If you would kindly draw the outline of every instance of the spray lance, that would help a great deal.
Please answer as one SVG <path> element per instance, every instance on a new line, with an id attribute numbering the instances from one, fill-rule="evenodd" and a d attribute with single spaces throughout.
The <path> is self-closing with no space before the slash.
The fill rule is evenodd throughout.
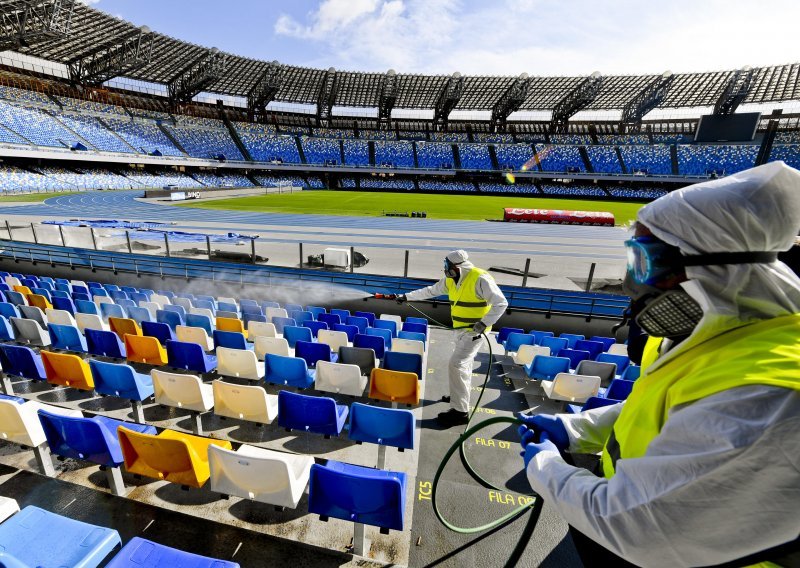
<path id="1" fill-rule="evenodd" d="M 508 568 L 515 566 L 521 557 L 538 521 L 543 505 L 542 499 L 536 494 L 526 495 L 534 498 L 532 502 L 518 507 L 496 520 L 476 527 L 460 527 L 445 519 L 438 507 L 437 498 L 437 489 L 442 473 L 455 452 L 458 451 L 464 467 L 473 479 L 486 488 L 503 492 L 505 488 L 494 485 L 479 475 L 468 461 L 464 444 L 478 432 L 496 424 L 510 424 L 519 426 L 524 424 L 519 418 L 503 416 L 494 417 L 470 426 L 473 418 L 479 407 L 491 374 L 491 368 L 494 363 L 492 345 L 484 331 L 474 337 L 473 342 L 481 337 L 485 340 L 489 354 L 489 363 L 478 398 L 468 418 L 464 431 L 449 448 L 439 464 L 432 483 L 432 505 L 436 518 L 449 530 L 461 534 L 474 534 L 495 529 L 509 523 L 530 510 L 530 515 L 516 546 L 504 566 Z M 435 320 L 413 305 L 413 301 L 407 301 L 406 305 L 427 319 L 444 328 L 452 328 Z M 376 293 L 367 298 L 396 301 L 399 294 L 388 294 Z M 547 440 L 546 434 L 542 433 L 539 442 Z"/>

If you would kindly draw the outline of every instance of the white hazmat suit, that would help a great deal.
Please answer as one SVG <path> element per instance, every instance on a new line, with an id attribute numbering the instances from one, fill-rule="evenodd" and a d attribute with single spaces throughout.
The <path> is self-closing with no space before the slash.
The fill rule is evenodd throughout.
<path id="1" fill-rule="evenodd" d="M 619 556 L 641 566 L 668 567 L 713 565 L 737 560 L 797 539 L 800 532 L 800 392 L 791 389 L 759 385 L 732 388 L 671 410 L 666 423 L 643 457 L 618 461 L 611 480 L 566 464 L 557 452 L 541 451 L 530 462 L 526 471 L 532 488 L 557 509 L 571 526 Z M 783 251 L 791 247 L 800 227 L 800 172 L 779 162 L 678 190 L 643 207 L 637 218 L 658 238 L 688 254 L 753 251 Z M 691 335 L 655 361 L 653 370 L 721 332 L 747 323 L 800 312 L 800 281 L 784 263 L 687 267 L 683 289 L 702 305 L 704 316 Z M 600 452 L 623 405 L 619 404 L 574 415 L 558 415 L 568 432 L 571 452 Z"/>

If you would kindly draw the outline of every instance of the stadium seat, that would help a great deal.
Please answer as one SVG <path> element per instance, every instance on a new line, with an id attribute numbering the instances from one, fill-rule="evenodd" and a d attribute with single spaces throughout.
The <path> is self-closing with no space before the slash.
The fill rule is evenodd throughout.
<path id="1" fill-rule="evenodd" d="M 40 353 L 47 378 L 47 382 L 54 385 L 66 386 L 83 390 L 90 391 L 94 391 L 94 383 L 90 368 L 86 362 L 77 355 L 56 353 L 42 350 Z"/>
<path id="2" fill-rule="evenodd" d="M 237 332 L 247 336 L 243 321 L 238 319 L 233 318 L 217 317 L 216 320 L 216 329 L 222 331 Z"/>
<path id="3" fill-rule="evenodd" d="M 353 344 L 355 348 L 361 348 L 370 349 L 375 353 L 375 357 L 379 359 L 383 359 L 386 352 L 386 344 L 385 339 L 381 336 L 366 335 L 366 334 L 361 333 L 356 334 Z"/>
<path id="4" fill-rule="evenodd" d="M 126 359 L 126 353 L 125 346 L 116 334 L 110 331 L 105 331 L 86 328 L 85 335 L 88 353 L 99 356 L 122 359 Z"/>
<path id="5" fill-rule="evenodd" d="M 311 468 L 314 463 L 314 457 L 284 453 L 243 444 L 235 451 L 213 446 L 209 447 L 209 461 L 211 476 L 210 486 L 212 491 L 226 495 L 234 496 L 280 507 L 295 509 L 307 486 Z"/>
<path id="6" fill-rule="evenodd" d="M 405 331 L 401 330 L 398 334 L 398 338 L 419 341 L 426 345 L 427 343 L 427 337 L 425 333 L 416 332 L 410 331 Z"/>
<path id="7" fill-rule="evenodd" d="M 603 352 L 607 351 L 616 343 L 615 339 L 611 337 L 597 336 L 592 336 L 589 340 L 599 342 L 603 344 Z"/>
<path id="8" fill-rule="evenodd" d="M 269 383 L 285 385 L 303 389 L 311 387 L 314 383 L 315 378 L 315 374 L 314 370 L 309 370 L 306 363 L 303 359 L 295 357 L 289 357 L 271 354 L 265 354 L 265 381 Z"/>
<path id="9" fill-rule="evenodd" d="M 605 350 L 603 343 L 597 341 L 585 340 L 581 340 L 576 343 L 576 349 L 581 350 L 588 351 L 590 355 L 593 360 Z"/>
<path id="10" fill-rule="evenodd" d="M 277 337 L 277 331 L 273 323 L 269 322 L 254 321 L 250 320 L 247 328 L 248 332 L 247 337 L 248 341 L 255 342 L 255 338 L 259 336 L 273 338 Z"/>
<path id="11" fill-rule="evenodd" d="M 296 321 L 290 318 L 286 317 L 276 317 L 278 316 L 272 318 L 272 323 L 274 324 L 277 333 L 282 335 L 285 327 L 290 326 L 296 326 Z"/>
<path id="12" fill-rule="evenodd" d="M 127 355 L 127 360 L 130 362 L 142 363 L 157 366 L 166 365 L 168 361 L 167 354 L 164 348 L 160 343 L 157 338 L 150 336 L 133 335 L 127 334 L 124 337 L 124 343 Z"/>
<path id="13" fill-rule="evenodd" d="M 383 408 L 359 403 L 353 403 L 350 408 L 349 438 L 356 441 L 395 447 L 402 449 L 414 449 L 415 426 L 417 422 L 412 412 L 407 410 Z"/>
<path id="14" fill-rule="evenodd" d="M 406 501 L 406 474 L 341 463 L 330 460 L 324 465 L 316 464 L 311 467 L 309 482 L 309 512 L 320 515 L 323 519 L 331 517 L 353 522 L 380 527 L 386 529 L 403 530 Z"/>
<path id="15" fill-rule="evenodd" d="M 8 319 L 4 316 L 0 316 L 0 341 L 13 341 L 15 338 L 15 332 Z M 53 338 L 51 333 L 51 342 L 52 344 Z"/>
<path id="16" fill-rule="evenodd" d="M 213 337 L 213 341 L 217 349 L 223 347 L 231 349 L 248 350 L 254 347 L 248 343 L 246 338 L 242 333 L 233 331 L 228 331 L 214 330 Z"/>
<path id="17" fill-rule="evenodd" d="M 299 324 L 308 321 L 314 321 L 314 317 L 313 313 L 307 311 L 301 310 L 290 310 L 289 313 L 289 317 L 295 320 Z"/>
<path id="18" fill-rule="evenodd" d="M 254 351 L 258 360 L 263 361 L 267 354 L 274 354 L 288 357 L 293 356 L 293 352 L 291 352 L 288 343 L 284 338 L 274 337 L 256 336 L 254 346 Z"/>
<path id="19" fill-rule="evenodd" d="M 422 341 L 409 339 L 397 338 L 393 340 L 392 349 L 393 352 L 406 353 L 413 353 L 424 357 L 425 353 L 425 346 Z"/>
<path id="20" fill-rule="evenodd" d="M 295 345 L 295 352 L 294 356 L 304 359 L 308 367 L 311 369 L 315 368 L 318 361 L 336 362 L 338 359 L 338 354 L 332 352 L 331 348 L 327 344 L 302 341 L 298 341 Z"/>
<path id="21" fill-rule="evenodd" d="M 628 356 L 628 347 L 626 344 L 622 344 L 614 343 L 608 347 L 606 352 L 610 354 Z"/>
<path id="22" fill-rule="evenodd" d="M 214 322 L 215 318 L 215 310 L 209 307 L 195 306 L 189 310 L 189 312 L 186 317 L 187 325 L 196 325 L 191 323 L 190 322 L 190 317 L 194 315 L 197 316 L 203 316 L 207 318 L 209 322 Z M 197 303 L 202 304 L 202 301 Z"/>
<path id="23" fill-rule="evenodd" d="M 516 332 L 510 332 L 506 338 L 504 345 L 505 350 L 507 354 L 512 354 L 517 352 L 522 345 L 534 345 L 534 337 L 528 334 Z"/>
<path id="24" fill-rule="evenodd" d="M 414 373 L 375 368 L 371 372 L 368 398 L 411 405 L 418 405 L 420 391 L 418 375 Z"/>
<path id="25" fill-rule="evenodd" d="M 274 318 L 281 318 L 288 319 L 288 313 L 286 309 L 280 308 L 277 304 L 274 306 L 265 306 L 262 303 L 262 307 L 264 307 L 264 312 L 269 321 L 272 321 L 274 324 Z"/>
<path id="26" fill-rule="evenodd" d="M 109 317 L 108 322 L 110 331 L 115 333 L 123 340 L 125 335 L 130 335 L 141 336 L 142 334 L 140 327 L 135 320 L 128 318 L 123 318 Z"/>
<path id="27" fill-rule="evenodd" d="M 617 401 L 623 401 L 627 399 L 631 392 L 635 383 L 634 381 L 631 381 L 619 379 L 613 379 L 611 382 L 604 395 L 604 398 Z"/>
<path id="28" fill-rule="evenodd" d="M 515 333 L 524 334 L 524 330 L 520 328 L 503 327 L 497 332 L 496 339 L 497 343 L 505 346 L 505 343 L 508 337 L 511 333 Z"/>
<path id="29" fill-rule="evenodd" d="M 146 321 L 142 323 L 142 332 L 144 336 L 148 336 L 155 337 L 164 347 L 168 341 L 177 339 L 172 329 L 168 324 L 152 321 Z"/>
<path id="30" fill-rule="evenodd" d="M 214 317 L 211 315 L 196 313 L 189 313 L 186 318 L 186 327 L 200 327 L 204 329 L 209 336 L 213 336 L 214 326 Z"/>
<path id="31" fill-rule="evenodd" d="M 309 328 L 312 332 L 312 336 L 316 339 L 318 336 L 318 332 L 322 330 L 328 330 L 329 328 L 328 324 L 323 322 L 315 321 L 311 320 L 308 320 L 300 322 L 300 326 Z"/>
<path id="32" fill-rule="evenodd" d="M 360 311 L 354 311 L 353 316 L 367 319 L 369 327 L 373 327 L 376 319 L 376 315 L 372 312 Z"/>
<path id="33" fill-rule="evenodd" d="M 42 328 L 39 323 L 33 320 L 22 318 L 10 317 L 9 322 L 17 342 L 35 346 L 50 346 L 50 338 L 49 333 Z"/>
<path id="34" fill-rule="evenodd" d="M 391 350 L 393 337 L 392 336 L 391 330 L 379 328 L 371 327 L 366 329 L 366 335 L 373 336 L 382 337 L 384 340 L 386 350 Z"/>
<path id="35" fill-rule="evenodd" d="M 373 323 L 373 327 L 376 329 L 387 330 L 391 333 L 391 338 L 396 338 L 398 334 L 398 330 L 397 323 L 391 320 L 377 319 Z"/>
<path id="36" fill-rule="evenodd" d="M 230 442 L 205 438 L 166 429 L 156 436 L 136 432 L 124 427 L 118 427 L 118 434 L 126 470 L 131 473 L 192 487 L 202 487 L 209 479 L 208 447 L 213 445 L 232 450 Z"/>
<path id="37" fill-rule="evenodd" d="M 154 389 L 155 402 L 162 405 L 190 410 L 201 413 L 211 410 L 214 405 L 212 385 L 203 383 L 201 379 L 195 375 L 170 373 L 159 369 L 152 369 L 151 373 Z"/>
<path id="38" fill-rule="evenodd" d="M 326 330 L 319 330 L 317 338 L 318 343 L 326 344 L 330 346 L 332 351 L 338 353 L 340 347 L 348 345 L 348 338 L 346 333 L 340 331 Z"/>
<path id="39" fill-rule="evenodd" d="M 560 351 L 559 356 L 560 357 L 568 358 L 570 361 L 570 369 L 575 369 L 581 361 L 585 360 L 590 359 L 591 355 L 588 351 L 583 351 L 575 349 L 566 348 Z"/>
<path id="40" fill-rule="evenodd" d="M 339 349 L 339 362 L 345 364 L 350 364 L 358 366 L 361 369 L 362 375 L 369 377 L 372 371 L 377 365 L 375 353 L 372 349 L 366 348 L 350 347 L 344 346 Z"/>
<path id="41" fill-rule="evenodd" d="M 567 348 L 569 343 L 567 339 L 563 338 L 558 338 L 550 336 L 547 336 L 542 338 L 540 345 L 546 347 L 550 348 L 551 356 L 558 357 L 561 350 Z M 579 344 L 576 340 L 576 346 Z"/>
<path id="42" fill-rule="evenodd" d="M 240 568 L 238 563 L 211 558 L 194 554 L 159 544 L 155 542 L 138 537 L 133 537 L 125 546 L 106 566 L 110 568 L 165 568 L 170 566 L 185 568 Z"/>
<path id="43" fill-rule="evenodd" d="M 218 298 L 217 305 L 217 311 L 227 312 L 238 315 L 239 311 L 239 306 L 233 301 L 227 301 L 222 298 Z M 228 298 L 228 300 L 233 300 L 232 298 Z"/>
<path id="44" fill-rule="evenodd" d="M 520 346 L 518 350 L 513 357 L 514 363 L 523 366 L 529 365 L 535 356 L 540 355 L 550 356 L 550 348 L 532 344 L 526 344 Z"/>
<path id="45" fill-rule="evenodd" d="M 217 365 L 216 357 L 205 353 L 200 345 L 194 343 L 184 342 L 169 340 L 166 345 L 168 361 L 169 367 L 202 373 L 207 373 L 213 371 Z"/>
<path id="46" fill-rule="evenodd" d="M 112 303 L 102 303 L 99 307 L 100 311 L 100 315 L 104 322 L 108 323 L 109 318 L 113 317 L 121 319 L 127 317 L 125 311 L 122 306 Z"/>
<path id="47" fill-rule="evenodd" d="M 146 309 L 150 313 L 151 317 L 151 321 L 156 321 L 157 316 L 157 312 L 162 309 L 160 305 L 154 302 L 148 301 L 141 302 L 140 300 L 139 307 Z"/>
<path id="48" fill-rule="evenodd" d="M 163 323 L 168 325 L 172 329 L 173 333 L 178 325 L 184 325 L 185 323 L 184 319 L 179 313 L 162 309 L 156 310 L 156 321 L 159 323 Z"/>
<path id="49" fill-rule="evenodd" d="M 567 404 L 567 413 L 577 414 L 584 411 L 611 405 L 617 404 L 620 402 L 616 400 L 611 400 L 597 396 L 593 396 L 588 398 L 586 402 L 581 405 L 579 404 Z"/>
<path id="50" fill-rule="evenodd" d="M 421 380 L 424 376 L 422 365 L 422 356 L 417 354 L 409 353 L 404 353 L 395 351 L 391 351 L 386 353 L 383 363 L 383 368 L 390 370 L 413 373 Z"/>
<path id="51" fill-rule="evenodd" d="M 169 297 L 160 293 L 156 294 L 151 294 L 149 301 L 155 303 L 159 305 L 162 310 L 165 305 L 170 305 L 171 301 Z"/>
<path id="52" fill-rule="evenodd" d="M 334 331 L 342 332 L 346 334 L 348 338 L 348 343 L 353 343 L 356 335 L 360 332 L 357 326 L 350 325 L 344 324 L 335 324 L 333 328 Z"/>
<path id="53" fill-rule="evenodd" d="M 349 316 L 345 321 L 345 325 L 351 326 L 355 326 L 360 334 L 365 334 L 366 330 L 369 326 L 369 321 L 366 317 L 353 316 Z"/>
<path id="54" fill-rule="evenodd" d="M 73 315 L 73 314 L 68 311 L 51 308 L 46 311 L 46 315 L 48 323 L 49 324 L 67 325 L 77 327 L 77 324 Z"/>
<path id="55" fill-rule="evenodd" d="M 79 313 L 98 315 L 100 315 L 99 309 L 95 303 L 90 301 L 82 300 L 75 300 L 76 311 Z"/>
<path id="56" fill-rule="evenodd" d="M 76 312 L 76 308 L 74 302 L 70 298 L 58 297 L 54 296 L 52 300 L 53 306 L 55 309 L 67 311 L 74 316 Z"/>
<path id="57" fill-rule="evenodd" d="M 18 319 L 21 315 L 17 306 L 11 303 L 5 302 L 0 302 L 0 315 L 6 318 L 17 317 Z"/>
<path id="58" fill-rule="evenodd" d="M 171 311 L 175 311 L 182 314 L 185 318 L 186 315 L 193 306 L 192 303 L 192 299 L 185 297 L 177 297 L 172 299 L 173 305 L 164 306 L 164 309 Z"/>
<path id="59" fill-rule="evenodd" d="M 307 306 L 305 311 L 311 312 L 314 317 L 315 320 L 318 320 L 318 316 L 327 313 L 327 311 L 324 307 L 314 306 Z"/>
<path id="60" fill-rule="evenodd" d="M 311 329 L 304 327 L 287 325 L 283 329 L 283 336 L 287 341 L 290 347 L 294 349 L 298 341 L 313 342 L 313 335 Z"/>
<path id="61" fill-rule="evenodd" d="M 40 308 L 33 306 L 18 306 L 19 310 L 22 317 L 37 322 L 42 330 L 46 330 L 48 321 L 44 313 Z"/>
<path id="62" fill-rule="evenodd" d="M 108 330 L 107 326 L 98 315 L 94 314 L 77 313 L 75 317 L 76 323 L 80 331 L 85 335 L 88 329 L 92 329 L 100 331 Z"/>
<path id="63" fill-rule="evenodd" d="M 616 370 L 617 374 L 622 374 L 628 366 L 630 364 L 630 360 L 627 355 L 618 355 L 607 353 L 600 353 L 595 360 L 598 362 L 603 362 L 612 363 L 616 364 Z"/>
<path id="64" fill-rule="evenodd" d="M 86 460 L 104 467 L 118 470 L 108 477 L 110 486 L 115 495 L 125 495 L 125 490 L 119 468 L 124 462 L 117 435 L 117 427 L 123 426 L 136 431 L 153 435 L 157 433 L 155 427 L 142 424 L 133 424 L 103 416 L 87 417 L 73 417 L 50 413 L 46 410 L 40 408 L 38 415 L 51 452 L 63 458 Z"/>
<path id="65" fill-rule="evenodd" d="M 329 436 L 338 436 L 342 431 L 347 419 L 348 409 L 347 405 L 338 405 L 333 398 L 310 396 L 292 392 L 285 390 L 281 390 L 278 395 L 278 422 L 279 426 L 288 430 L 297 430 Z"/>
<path id="66" fill-rule="evenodd" d="M 565 372 L 557 373 L 553 380 L 542 380 L 541 385 L 547 398 L 553 400 L 577 403 L 583 403 L 590 397 L 597 395 L 600 387 L 600 377 L 572 374 Z"/>
<path id="67" fill-rule="evenodd" d="M 154 396 L 154 389 L 152 379 L 149 375 L 137 373 L 131 366 L 124 364 L 119 364 L 90 359 L 89 364 L 95 386 L 95 392 L 102 395 L 119 397 L 131 401 L 134 419 L 142 424 L 145 420 L 141 410 L 141 402 Z"/>
<path id="68" fill-rule="evenodd" d="M 559 336 L 560 338 L 567 339 L 568 343 L 567 348 L 574 349 L 577 341 L 586 339 L 584 335 L 575 334 L 567 333 L 561 333 Z"/>
<path id="69" fill-rule="evenodd" d="M 178 341 L 195 343 L 201 346 L 202 350 L 209 352 L 214 350 L 214 345 L 213 341 L 204 328 L 187 326 L 177 326 L 175 332 L 176 338 Z"/>
<path id="70" fill-rule="evenodd" d="M 6 291 L 5 294 L 6 297 L 11 304 L 18 306 L 23 306 L 28 305 L 26 297 L 22 293 L 15 291 Z"/>
<path id="71" fill-rule="evenodd" d="M 79 521 L 53 513 L 38 507 L 29 505 L 0 525 L 0 545 L 3 555 L 2 561 L 7 568 L 28 567 L 94 567 L 100 565 L 109 553 L 121 544 L 119 533 L 115 530 Z"/>
<path id="72" fill-rule="evenodd" d="M 264 363 L 259 361 L 254 351 L 218 347 L 216 351 L 217 359 L 217 374 L 224 376 L 242 378 L 256 381 L 260 381 L 263 377 L 265 373 Z"/>
<path id="73" fill-rule="evenodd" d="M 98 307 L 102 312 L 102 304 L 108 304 L 115 305 L 114 300 L 103 290 L 92 290 L 92 300 Z"/>
<path id="74" fill-rule="evenodd" d="M 406 332 L 419 333 L 423 334 L 427 340 L 428 328 L 427 323 L 424 324 L 422 323 L 411 321 L 414 318 L 407 318 L 402 327 L 402 331 Z"/>
<path id="75" fill-rule="evenodd" d="M 13 345 L 0 344 L 0 366 L 6 375 L 41 381 L 46 381 L 47 379 L 41 356 L 29 347 Z"/>
<path id="76" fill-rule="evenodd" d="M 263 387 L 256 385 L 240 385 L 228 383 L 221 380 L 215 380 L 212 384 L 214 399 L 214 414 L 220 416 L 264 424 L 271 424 L 278 415 L 278 399 L 277 395 L 268 394 Z"/>
<path id="77" fill-rule="evenodd" d="M 340 320 L 343 322 L 345 322 L 347 318 L 351 315 L 349 310 L 343 309 L 334 308 L 329 310 L 329 313 L 332 314 L 339 316 Z"/>
<path id="78" fill-rule="evenodd" d="M 317 363 L 315 381 L 315 389 L 319 391 L 328 392 L 353 396 L 363 396 L 367 383 L 367 378 L 363 376 L 360 368 L 356 365 L 335 363 L 322 360 Z"/>
<path id="79" fill-rule="evenodd" d="M 329 329 L 332 329 L 334 325 L 341 324 L 341 319 L 338 315 L 329 313 L 321 313 L 316 316 L 317 321 L 325 323 L 328 325 Z"/>
<path id="80" fill-rule="evenodd" d="M 617 373 L 616 366 L 614 363 L 604 362 L 600 362 L 589 360 L 583 360 L 575 370 L 575 373 L 580 375 L 597 376 L 601 377 L 601 386 L 608 386 Z"/>
<path id="81" fill-rule="evenodd" d="M 625 370 L 621 377 L 623 380 L 627 380 L 634 381 L 639 378 L 641 371 L 641 367 L 637 365 L 630 364 Z"/>
<path id="82" fill-rule="evenodd" d="M 69 325 L 64 325 L 49 323 L 48 328 L 51 343 L 50 348 L 76 352 L 87 352 L 87 345 L 84 337 L 76 327 Z"/>
<path id="83" fill-rule="evenodd" d="M 534 343 L 538 345 L 542 345 L 542 340 L 546 337 L 554 337 L 554 332 L 533 330 L 528 333 L 534 337 Z"/>
<path id="84" fill-rule="evenodd" d="M 30 306 L 37 307 L 43 311 L 49 308 L 52 308 L 52 305 L 48 298 L 43 295 L 37 294 L 28 294 L 28 301 Z"/>
<path id="85" fill-rule="evenodd" d="M 551 381 L 560 373 L 569 373 L 570 367 L 570 359 L 552 356 L 536 355 L 533 359 L 530 364 L 525 367 L 526 374 L 532 379 L 543 381 Z"/>

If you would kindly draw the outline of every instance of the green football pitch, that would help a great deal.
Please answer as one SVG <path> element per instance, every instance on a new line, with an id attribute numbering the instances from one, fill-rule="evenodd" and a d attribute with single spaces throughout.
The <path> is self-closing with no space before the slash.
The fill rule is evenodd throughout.
<path id="1" fill-rule="evenodd" d="M 0 196 L 0 203 L 7 202 L 40 202 L 55 197 L 66 195 L 71 195 L 78 192 L 51 192 L 47 193 L 16 194 Z"/>
<path id="2" fill-rule="evenodd" d="M 475 220 L 502 219 L 505 207 L 591 211 L 605 211 L 613 213 L 617 224 L 624 224 L 635 218 L 636 212 L 642 207 L 642 203 L 569 199 L 467 195 L 421 194 L 322 190 L 252 196 L 220 200 L 202 201 L 189 201 L 179 204 L 184 206 L 218 210 L 339 215 L 380 216 L 390 212 L 425 211 L 429 218 Z"/>

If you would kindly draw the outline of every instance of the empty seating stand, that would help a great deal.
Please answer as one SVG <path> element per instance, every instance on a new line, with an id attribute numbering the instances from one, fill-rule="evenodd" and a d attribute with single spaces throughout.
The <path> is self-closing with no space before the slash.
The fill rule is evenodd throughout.
<path id="1" fill-rule="evenodd" d="M 87 417 L 74 417 L 51 413 L 41 408 L 38 414 L 51 452 L 62 457 L 90 461 L 105 468 L 110 488 L 115 495 L 122 495 L 126 493 L 120 469 L 123 459 L 117 435 L 117 429 L 120 425 L 142 433 L 156 435 L 156 429 L 152 426 L 128 423 L 103 416 Z"/>
<path id="2" fill-rule="evenodd" d="M 296 508 L 307 486 L 314 459 L 310 456 L 289 454 L 243 444 L 235 451 L 216 446 L 209 446 L 210 482 L 212 491 L 228 496 L 235 496 L 280 507 Z"/>

